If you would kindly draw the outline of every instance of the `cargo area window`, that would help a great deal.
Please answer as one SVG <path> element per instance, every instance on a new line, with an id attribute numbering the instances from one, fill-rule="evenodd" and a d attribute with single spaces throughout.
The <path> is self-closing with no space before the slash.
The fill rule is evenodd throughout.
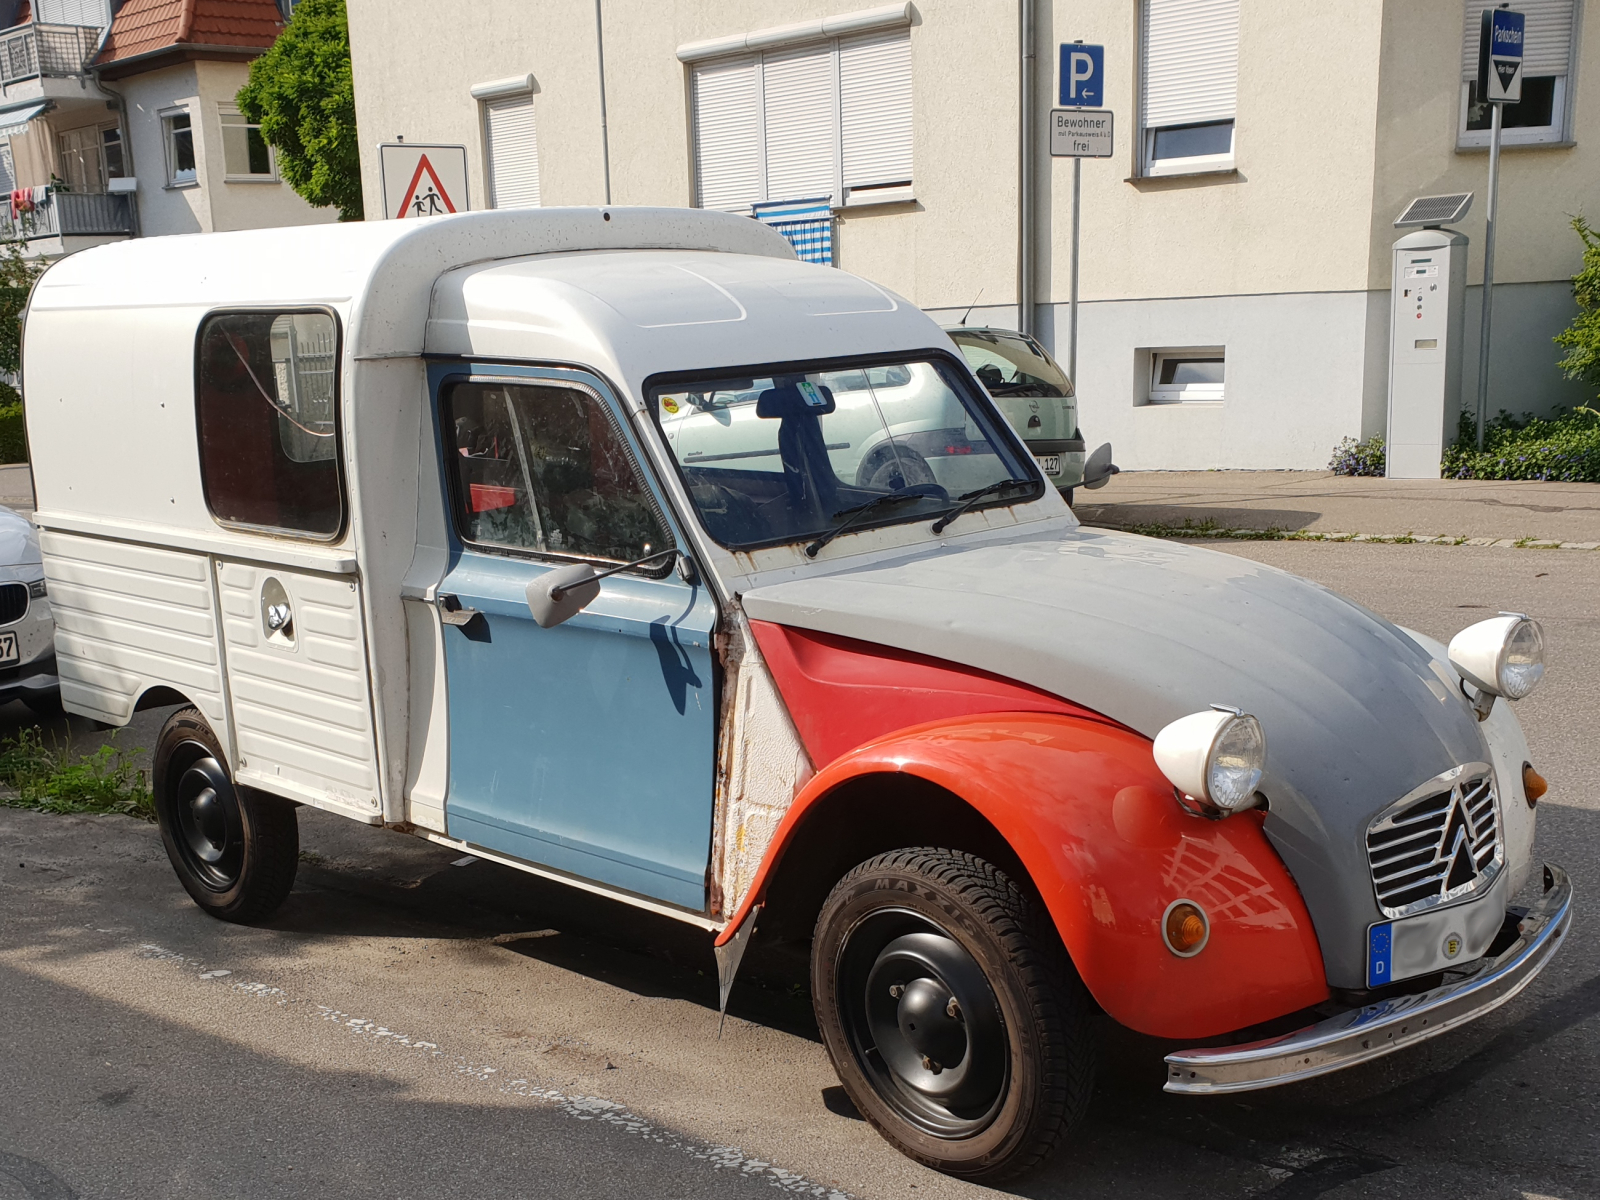
<path id="1" fill-rule="evenodd" d="M 203 490 L 210 512 L 220 523 L 328 540 L 337 536 L 343 525 L 343 499 L 338 460 L 338 329 L 334 316 L 325 312 L 250 312 L 212 315 L 201 326 L 197 367 L 197 421 Z"/>
<path id="2" fill-rule="evenodd" d="M 674 544 L 621 432 L 601 398 L 586 389 L 558 385 L 463 381 L 444 390 L 441 418 L 454 481 L 453 494 L 457 528 L 463 540 L 477 545 L 579 558 L 630 561 Z"/>

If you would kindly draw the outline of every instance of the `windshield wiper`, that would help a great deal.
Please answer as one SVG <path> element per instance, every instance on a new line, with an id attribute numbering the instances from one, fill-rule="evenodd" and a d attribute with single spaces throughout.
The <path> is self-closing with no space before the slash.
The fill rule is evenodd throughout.
<path id="1" fill-rule="evenodd" d="M 818 552 L 833 540 L 859 523 L 862 518 L 879 508 L 895 502 L 926 498 L 928 493 L 903 490 L 877 496 L 862 504 L 832 513 L 832 519 L 846 518 L 841 524 L 826 532 L 805 547 L 806 556 L 814 558 Z"/>
<path id="2" fill-rule="evenodd" d="M 1012 478 L 999 481 L 963 495 L 960 504 L 942 514 L 932 525 L 931 532 L 938 535 L 955 520 L 972 508 L 977 501 L 1012 487 L 1037 487 L 1037 481 Z"/>

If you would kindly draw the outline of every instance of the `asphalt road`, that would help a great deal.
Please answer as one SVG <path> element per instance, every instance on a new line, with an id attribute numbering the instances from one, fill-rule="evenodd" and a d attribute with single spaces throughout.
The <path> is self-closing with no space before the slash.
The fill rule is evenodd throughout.
<path id="1" fill-rule="evenodd" d="M 153 827 L 122 817 L 67 818 L 0 809 L 0 1200 L 78 1197 L 694 1197 L 804 1195 L 971 1197 L 985 1191 L 926 1171 L 897 1156 L 847 1109 L 816 1037 L 796 957 L 756 941 L 719 1041 L 712 957 L 703 934 L 478 861 L 302 809 L 304 861 L 295 894 L 267 928 L 228 927 L 200 915 L 175 883 Z M 1600 1194 L 1600 949 L 1587 936 L 1596 923 L 1582 913 L 1561 955 L 1527 992 L 1488 1019 L 1408 1053 L 1310 1085 L 1230 1099 L 1197 1100 L 1161 1094 L 1160 1045 L 1108 1029 L 1095 1113 L 1049 1169 L 1010 1190 L 1026 1197 L 1574 1197 Z M 1234 543 L 1225 549 L 1315 577 L 1403 623 L 1441 637 L 1502 608 L 1532 612 L 1544 619 L 1552 666 L 1547 684 L 1518 708 L 1553 793 L 1541 804 L 1540 853 L 1571 870 L 1585 911 L 1600 897 L 1600 601 L 1600 553 L 1352 544 Z M 121 743 L 149 746 L 163 713 L 145 713 Z M 24 723 L 24 710 L 0 707 L 0 735 Z M 87 747 L 99 736 L 79 725 L 72 736 Z"/>

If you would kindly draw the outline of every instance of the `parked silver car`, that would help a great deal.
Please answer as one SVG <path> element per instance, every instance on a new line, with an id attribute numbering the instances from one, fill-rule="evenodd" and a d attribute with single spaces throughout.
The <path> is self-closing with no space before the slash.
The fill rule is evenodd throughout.
<path id="1" fill-rule="evenodd" d="M 1013 330 L 959 325 L 944 328 L 1004 415 L 1021 436 L 1047 476 L 1071 504 L 1074 488 L 1085 485 L 1086 447 L 1079 427 L 1074 385 L 1063 370 L 1034 338 Z M 1115 470 L 1099 476 L 1099 483 Z M 1104 454 L 1109 463 L 1110 452 L 1107 446 Z"/>
<path id="2" fill-rule="evenodd" d="M 61 710 L 54 647 L 54 624 L 47 595 L 37 532 L 31 522 L 9 508 L 0 507 L 0 701 L 23 700 L 38 716 L 55 714 Z"/>

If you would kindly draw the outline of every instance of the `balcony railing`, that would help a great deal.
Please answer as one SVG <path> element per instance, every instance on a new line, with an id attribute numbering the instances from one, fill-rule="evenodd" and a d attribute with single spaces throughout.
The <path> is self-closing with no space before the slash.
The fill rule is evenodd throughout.
<path id="1" fill-rule="evenodd" d="M 102 32 L 96 27 L 29 23 L 0 32 L 0 84 L 7 85 L 37 77 L 70 77 L 84 74 Z"/>
<path id="2" fill-rule="evenodd" d="M 59 236 L 132 236 L 134 232 L 133 196 L 127 193 L 104 194 L 56 192 L 49 194 L 44 202 L 33 209 L 13 216 L 7 203 L 0 196 L 0 241 L 28 241 Z"/>

